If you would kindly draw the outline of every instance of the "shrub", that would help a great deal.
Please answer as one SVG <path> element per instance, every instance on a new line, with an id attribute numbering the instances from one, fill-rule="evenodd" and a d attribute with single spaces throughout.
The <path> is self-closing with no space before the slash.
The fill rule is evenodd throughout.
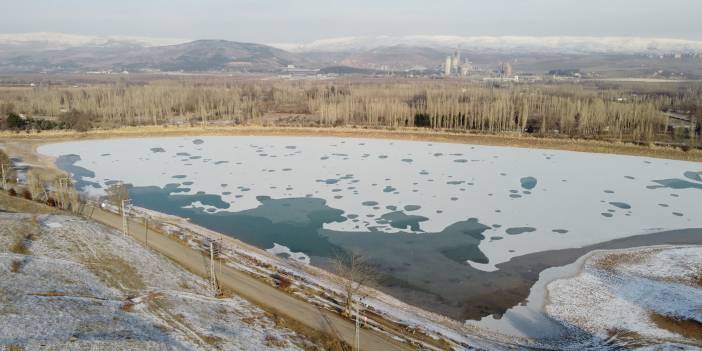
<path id="1" fill-rule="evenodd" d="M 51 197 L 49 197 L 46 202 L 46 204 L 52 207 L 56 207 L 57 205 L 57 204 L 55 199 Z"/>
<path id="2" fill-rule="evenodd" d="M 17 196 L 17 194 L 14 188 L 10 188 L 8 192 L 9 195 L 15 197 L 13 196 Z"/>
<path id="3" fill-rule="evenodd" d="M 23 198 L 28 200 L 32 200 L 32 196 L 31 192 L 27 189 L 26 188 L 22 190 L 22 196 Z"/>
<path id="4" fill-rule="evenodd" d="M 290 288 L 292 284 L 291 280 L 288 278 L 284 276 L 278 276 L 278 288 L 282 289 L 280 290 L 288 291 Z"/>

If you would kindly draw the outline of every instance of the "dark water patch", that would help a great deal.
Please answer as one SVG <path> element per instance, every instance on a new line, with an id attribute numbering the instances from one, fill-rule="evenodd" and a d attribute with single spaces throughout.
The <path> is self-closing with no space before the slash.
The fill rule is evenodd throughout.
<path id="1" fill-rule="evenodd" d="M 443 153 L 434 153 L 433 155 L 434 157 L 438 157 L 443 156 Z"/>
<path id="2" fill-rule="evenodd" d="M 389 157 L 386 155 L 379 155 L 378 158 L 381 159 L 386 159 Z"/>
<path id="3" fill-rule="evenodd" d="M 564 229 L 553 229 L 552 232 L 561 234 L 565 234 L 569 232 L 568 230 Z"/>
<path id="4" fill-rule="evenodd" d="M 418 173 L 421 175 L 429 175 L 429 172 L 425 170 L 423 170 Z"/>
<path id="5" fill-rule="evenodd" d="M 285 146 L 286 149 L 290 149 L 292 150 L 297 148 L 296 146 L 290 145 L 289 146 Z"/>
<path id="6" fill-rule="evenodd" d="M 666 208 L 667 207 L 669 207 L 669 205 L 664 203 L 659 203 L 658 206 Z"/>
<path id="7" fill-rule="evenodd" d="M 682 217 L 683 215 L 683 213 L 677 212 L 676 212 L 671 213 L 676 216 L 678 216 Z"/>
<path id="8" fill-rule="evenodd" d="M 109 187 L 110 186 L 116 184 L 117 184 L 120 182 L 116 180 L 108 180 L 104 182 L 105 185 Z"/>
<path id="9" fill-rule="evenodd" d="M 384 187 L 383 192 L 389 193 L 390 192 L 395 192 L 397 189 L 393 187 L 388 185 L 389 186 L 385 186 L 385 189 Z"/>
<path id="10" fill-rule="evenodd" d="M 513 199 L 523 198 L 522 197 L 522 195 L 516 194 L 510 194 L 509 197 Z"/>
<path id="11" fill-rule="evenodd" d="M 535 188 L 537 184 L 537 179 L 531 176 L 527 176 L 529 177 L 524 177 L 520 179 L 520 181 L 522 188 L 529 190 L 531 190 Z"/>
<path id="12" fill-rule="evenodd" d="M 104 153 L 99 156 L 104 157 L 111 156 L 111 154 L 109 153 Z"/>
<path id="13" fill-rule="evenodd" d="M 250 188 L 242 186 L 239 186 L 236 188 L 243 192 L 247 192 L 251 190 Z"/>
<path id="14" fill-rule="evenodd" d="M 170 178 L 179 179 L 183 179 L 187 177 L 188 176 L 184 175 L 180 174 L 182 175 L 174 175 Z"/>
<path id="15" fill-rule="evenodd" d="M 512 227 L 506 229 L 505 232 L 510 235 L 519 235 L 524 233 L 528 233 L 536 231 L 536 228 L 530 227 Z"/>
<path id="16" fill-rule="evenodd" d="M 218 161 L 214 162 L 215 165 L 217 165 L 229 163 L 229 161 Z"/>
<path id="17" fill-rule="evenodd" d="M 362 202 L 363 207 L 364 206 L 368 206 L 369 207 L 378 205 L 378 202 L 374 201 L 366 201 Z"/>
<path id="18" fill-rule="evenodd" d="M 459 185 L 465 183 L 465 181 L 447 181 L 446 185 L 447 184 L 452 185 Z"/>
<path id="19" fill-rule="evenodd" d="M 686 180 L 680 179 L 664 179 L 660 180 L 653 180 L 653 182 L 660 185 L 647 186 L 648 189 L 652 189 L 667 188 L 679 190 L 682 189 L 702 189 L 702 183 L 694 183 Z"/>
<path id="20" fill-rule="evenodd" d="M 200 145 L 204 143 L 204 140 L 200 139 L 195 139 L 191 142 L 196 145 Z"/>
<path id="21" fill-rule="evenodd" d="M 633 180 L 636 178 L 632 176 L 624 176 L 624 178 L 628 179 Z"/>
<path id="22" fill-rule="evenodd" d="M 451 197 L 450 200 L 453 201 L 457 201 L 458 199 L 458 197 Z"/>
<path id="23" fill-rule="evenodd" d="M 452 162 L 461 163 L 466 163 L 469 162 L 465 159 L 456 159 Z"/>
<path id="24" fill-rule="evenodd" d="M 693 171 L 688 171 L 684 173 L 684 176 L 687 178 L 697 182 L 702 182 L 702 171 L 695 172 Z"/>
<path id="25" fill-rule="evenodd" d="M 420 223 L 428 220 L 429 218 L 421 216 L 413 215 L 408 215 L 401 211 L 395 211 L 384 214 L 379 217 L 380 223 L 388 223 L 391 227 L 404 230 L 409 229 L 416 232 L 421 232 Z"/>
<path id="26" fill-rule="evenodd" d="M 389 205 L 385 207 L 387 209 L 391 211 L 395 211 L 397 210 L 397 206 L 391 205 Z"/>
<path id="27" fill-rule="evenodd" d="M 181 156 L 185 156 L 187 157 L 192 155 L 186 152 L 179 152 L 177 153 L 176 154 L 176 155 Z"/>
<path id="28" fill-rule="evenodd" d="M 154 147 L 156 148 L 151 148 L 150 151 L 152 151 L 154 153 L 165 153 L 166 151 L 166 150 L 160 147 Z"/>
<path id="29" fill-rule="evenodd" d="M 501 240 L 504 238 L 500 236 L 491 236 L 490 238 L 490 242 Z"/>
<path id="30" fill-rule="evenodd" d="M 233 194 L 229 191 L 225 191 L 220 194 L 227 196 L 225 195 L 229 195 Z"/>
<path id="31" fill-rule="evenodd" d="M 623 202 L 609 202 L 609 204 L 618 208 L 623 209 L 631 209 L 631 205 L 628 204 Z"/>
<path id="32" fill-rule="evenodd" d="M 283 168 L 282 171 L 286 172 L 291 171 L 292 171 L 292 168 Z"/>
<path id="33" fill-rule="evenodd" d="M 412 163 L 413 161 L 413 159 L 403 159 L 400 161 L 407 163 Z"/>
<path id="34" fill-rule="evenodd" d="M 609 194 L 613 194 L 616 193 L 612 190 L 604 190 L 605 193 Z"/>
<path id="35" fill-rule="evenodd" d="M 165 185 L 163 189 L 168 192 L 172 194 L 177 193 L 186 193 L 191 191 L 191 188 L 184 187 L 180 187 L 180 183 L 170 183 Z"/>
<path id="36" fill-rule="evenodd" d="M 406 205 L 403 207 L 405 211 L 415 211 L 420 209 L 422 207 L 418 205 Z"/>
<path id="37" fill-rule="evenodd" d="M 509 191 L 509 192 L 515 194 L 519 192 L 518 190 L 512 189 L 510 190 Z"/>
<path id="38" fill-rule="evenodd" d="M 330 178 L 330 179 L 317 180 L 317 182 L 324 183 L 330 185 L 336 184 L 340 181 L 337 179 Z"/>
<path id="39" fill-rule="evenodd" d="M 612 213 L 604 212 L 600 214 L 603 216 L 609 218 L 613 217 L 613 214 Z"/>
<path id="40" fill-rule="evenodd" d="M 189 159 L 193 160 L 200 159 L 203 157 L 201 156 L 190 156 Z"/>
<path id="41" fill-rule="evenodd" d="M 329 159 L 329 156 L 324 156 L 320 157 L 320 160 L 325 160 Z"/>
<path id="42" fill-rule="evenodd" d="M 336 189 L 332 189 L 331 192 L 340 192 L 343 190 L 339 188 L 334 188 Z"/>
<path id="43" fill-rule="evenodd" d="M 186 181 L 181 184 L 188 186 L 195 184 L 194 183 L 193 181 L 192 181 Z"/>
<path id="44" fill-rule="evenodd" d="M 95 188 L 103 188 L 100 184 L 96 182 L 85 179 L 88 178 L 95 178 L 95 173 L 88 169 L 75 165 L 78 162 L 82 159 L 79 155 L 71 154 L 58 156 L 55 162 L 57 167 L 71 174 L 75 182 L 76 189 L 80 191 L 85 191 L 88 186 Z"/>

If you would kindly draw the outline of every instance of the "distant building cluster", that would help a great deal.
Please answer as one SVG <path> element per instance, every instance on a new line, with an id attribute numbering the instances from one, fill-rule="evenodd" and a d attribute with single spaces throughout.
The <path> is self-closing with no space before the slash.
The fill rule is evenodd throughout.
<path id="1" fill-rule="evenodd" d="M 460 53 L 456 50 L 452 55 L 447 56 L 444 66 L 444 76 L 450 77 L 451 76 L 466 76 L 470 75 L 471 71 L 473 70 L 473 66 L 471 62 L 467 59 L 461 62 L 461 57 Z"/>

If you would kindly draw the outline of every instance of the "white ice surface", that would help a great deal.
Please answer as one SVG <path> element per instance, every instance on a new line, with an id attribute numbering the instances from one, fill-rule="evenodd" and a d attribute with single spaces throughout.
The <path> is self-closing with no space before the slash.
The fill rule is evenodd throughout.
<path id="1" fill-rule="evenodd" d="M 279 137 L 207 137 L 93 140 L 44 145 L 38 149 L 41 153 L 53 156 L 78 153 L 82 159 L 75 164 L 96 172 L 94 181 L 103 184 L 108 180 L 122 180 L 137 186 L 164 186 L 170 183 L 194 182 L 187 193 L 221 194 L 230 207 L 224 211 L 234 212 L 258 207 L 257 195 L 265 195 L 275 198 L 302 197 L 309 195 L 325 199 L 329 206 L 358 216 L 361 221 L 324 224 L 327 229 L 350 231 L 366 231 L 370 226 L 386 232 L 395 232 L 399 229 L 375 223 L 368 215 L 378 217 L 390 211 L 385 206 L 420 205 L 420 209 L 405 213 L 429 217 L 419 225 L 424 232 L 438 232 L 453 223 L 475 217 L 485 225 L 501 225 L 485 232 L 486 237 L 501 236 L 503 240 L 483 240 L 479 246 L 491 262 L 482 269 L 494 271 L 494 266 L 513 257 L 540 251 L 583 246 L 631 235 L 663 230 L 702 226 L 702 208 L 699 204 L 702 189 L 647 189 L 655 179 L 683 178 L 686 171 L 702 171 L 701 163 L 634 157 L 547 150 L 404 141 L 327 138 Z M 539 181 L 530 194 L 525 194 L 519 179 L 530 176 Z M 536 231 L 513 236 L 504 232 L 511 227 L 535 227 Z M 623 202 L 633 206 L 629 211 L 615 207 L 608 202 Z M 175 154 L 180 152 L 202 157 L 197 160 Z M 377 201 L 378 206 L 363 206 L 363 201 Z M 336 185 L 317 181 L 337 178 Z M 553 229 L 567 229 L 567 234 L 554 233 Z M 511 189 L 523 197 L 511 199 Z M 603 217 L 610 210 L 615 210 L 612 218 Z M 153 152 L 150 148 L 163 148 L 166 152 Z M 205 140 L 201 145 L 193 144 L 194 139 Z M 384 192 L 387 185 L 397 190 Z M 173 175 L 186 175 L 181 180 Z"/>

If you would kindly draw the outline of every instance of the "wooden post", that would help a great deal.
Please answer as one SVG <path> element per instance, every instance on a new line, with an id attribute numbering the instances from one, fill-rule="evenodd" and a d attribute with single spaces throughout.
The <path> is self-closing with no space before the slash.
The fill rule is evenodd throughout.
<path id="1" fill-rule="evenodd" d="M 146 217 L 144 217 L 145 233 L 145 244 L 148 250 L 148 218 Z"/>
<path id="2" fill-rule="evenodd" d="M 124 235 L 128 235 L 128 220 L 126 216 L 126 203 L 130 200 L 123 200 L 121 201 L 121 205 L 123 224 L 123 233 Z"/>

